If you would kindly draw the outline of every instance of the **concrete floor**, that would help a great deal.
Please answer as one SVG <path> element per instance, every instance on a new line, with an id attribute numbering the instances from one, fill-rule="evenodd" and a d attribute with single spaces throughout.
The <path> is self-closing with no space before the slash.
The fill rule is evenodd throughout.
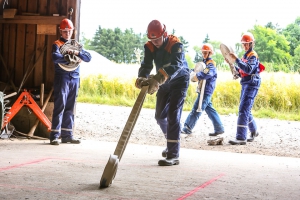
<path id="1" fill-rule="evenodd" d="M 99 189 L 99 182 L 110 155 L 115 149 L 116 143 L 83 140 L 81 144 L 61 144 L 57 146 L 49 145 L 49 141 L 20 139 L 6 140 L 0 140 L 0 199 L 102 199 L 154 199 L 158 200 L 193 199 L 293 199 L 299 199 L 300 193 L 300 159 L 296 158 L 268 156 L 212 151 L 181 149 L 180 166 L 162 167 L 157 165 L 164 147 L 128 144 L 123 156 L 119 164 L 117 173 L 113 183 L 109 188 Z"/>

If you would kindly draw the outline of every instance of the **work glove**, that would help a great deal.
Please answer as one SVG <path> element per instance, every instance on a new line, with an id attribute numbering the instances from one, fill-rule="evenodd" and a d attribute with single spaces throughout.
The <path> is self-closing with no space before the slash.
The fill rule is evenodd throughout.
<path id="1" fill-rule="evenodd" d="M 77 56 L 79 55 L 79 51 L 78 50 L 74 50 L 71 49 L 67 50 L 68 55 L 69 54 L 73 54 Z"/>
<path id="2" fill-rule="evenodd" d="M 190 79 L 192 82 L 196 82 L 199 81 L 196 75 L 197 75 L 193 70 L 190 74 Z"/>
<path id="3" fill-rule="evenodd" d="M 148 79 L 143 77 L 139 77 L 136 79 L 135 86 L 136 88 L 141 89 L 144 85 L 148 85 L 148 83 L 146 82 Z"/>
<path id="4" fill-rule="evenodd" d="M 151 76 L 150 77 L 148 80 L 149 87 L 148 88 L 148 94 L 152 95 L 153 94 L 158 90 L 160 85 L 164 84 L 165 82 L 168 78 L 169 77 L 167 73 L 161 68 L 157 71 L 159 72 L 155 75 Z"/>
<path id="5" fill-rule="evenodd" d="M 68 63 L 72 65 L 73 64 L 80 63 L 81 61 L 81 59 L 77 56 L 74 54 L 66 54 L 65 53 L 64 58 Z"/>
<path id="6" fill-rule="evenodd" d="M 240 78 L 236 73 L 234 76 L 233 74 L 233 79 L 235 80 Z"/>
<path id="7" fill-rule="evenodd" d="M 206 68 L 206 64 L 203 62 L 199 62 L 195 64 L 195 67 L 190 74 L 190 79 L 192 82 L 196 82 L 199 81 L 196 75 L 197 73 L 202 71 Z"/>

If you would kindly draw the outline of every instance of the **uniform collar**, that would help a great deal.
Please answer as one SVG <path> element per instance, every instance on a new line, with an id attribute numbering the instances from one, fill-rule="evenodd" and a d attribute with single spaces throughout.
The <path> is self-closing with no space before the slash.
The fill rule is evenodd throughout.
<path id="1" fill-rule="evenodd" d="M 203 59 L 204 64 L 205 63 L 210 60 L 212 60 L 212 58 L 208 57 L 207 59 Z"/>
<path id="2" fill-rule="evenodd" d="M 248 54 L 249 53 L 254 50 L 251 48 L 246 52 L 245 51 L 244 58 L 246 58 Z"/>
<path id="3" fill-rule="evenodd" d="M 165 36 L 163 43 L 159 49 L 164 49 L 166 46 L 168 42 L 169 38 L 168 35 L 166 38 Z"/>
<path id="4" fill-rule="evenodd" d="M 64 42 L 65 42 L 69 41 L 67 40 L 62 37 L 60 37 L 60 40 Z"/>

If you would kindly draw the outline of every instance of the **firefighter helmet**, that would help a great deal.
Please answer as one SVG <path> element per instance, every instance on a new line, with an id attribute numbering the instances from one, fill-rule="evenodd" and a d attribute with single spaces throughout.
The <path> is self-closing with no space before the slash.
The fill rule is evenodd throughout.
<path id="1" fill-rule="evenodd" d="M 60 30 L 64 30 L 68 31 L 69 30 L 73 30 L 74 28 L 72 21 L 66 18 L 62 20 L 60 24 Z"/>
<path id="2" fill-rule="evenodd" d="M 249 32 L 243 34 L 241 39 L 241 43 L 250 43 L 255 41 L 253 34 Z"/>
<path id="3" fill-rule="evenodd" d="M 211 56 L 214 52 L 213 47 L 211 44 L 207 43 L 206 43 L 202 45 L 201 51 L 207 51 L 211 52 Z"/>
<path id="4" fill-rule="evenodd" d="M 157 39 L 161 37 L 162 36 L 164 36 L 164 38 L 167 34 L 166 30 L 166 26 L 159 21 L 158 20 L 154 20 L 150 22 L 147 29 L 147 35 L 148 39 Z"/>

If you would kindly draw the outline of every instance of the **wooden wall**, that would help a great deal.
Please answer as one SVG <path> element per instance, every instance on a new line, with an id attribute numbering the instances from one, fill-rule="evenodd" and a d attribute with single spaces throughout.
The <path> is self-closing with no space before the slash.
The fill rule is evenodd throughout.
<path id="1" fill-rule="evenodd" d="M 80 7 L 81 0 L 8 0 L 8 5 L 5 5 L 5 9 L 17 9 L 17 12 L 14 18 L 3 18 L 3 6 L 4 0 L 0 0 L 1 4 L 0 17 L 0 80 L 1 85 L 0 91 L 7 90 L 15 90 L 12 86 L 15 85 L 16 90 L 23 89 L 39 88 L 42 82 L 45 86 L 45 90 L 50 90 L 53 84 L 54 71 L 54 67 L 51 56 L 52 43 L 60 37 L 58 28 L 60 21 L 64 18 L 70 18 L 69 9 L 73 8 L 72 20 L 76 29 L 72 38 L 79 39 L 79 29 Z M 38 35 L 37 27 L 41 25 L 46 25 L 54 28 L 54 34 L 46 31 L 46 32 Z M 32 71 L 25 82 L 24 81 L 25 75 L 30 73 L 28 72 Z M 59 16 L 53 16 L 53 14 L 59 14 Z M 3 58 L 3 62 L 1 61 L 1 57 Z"/>

